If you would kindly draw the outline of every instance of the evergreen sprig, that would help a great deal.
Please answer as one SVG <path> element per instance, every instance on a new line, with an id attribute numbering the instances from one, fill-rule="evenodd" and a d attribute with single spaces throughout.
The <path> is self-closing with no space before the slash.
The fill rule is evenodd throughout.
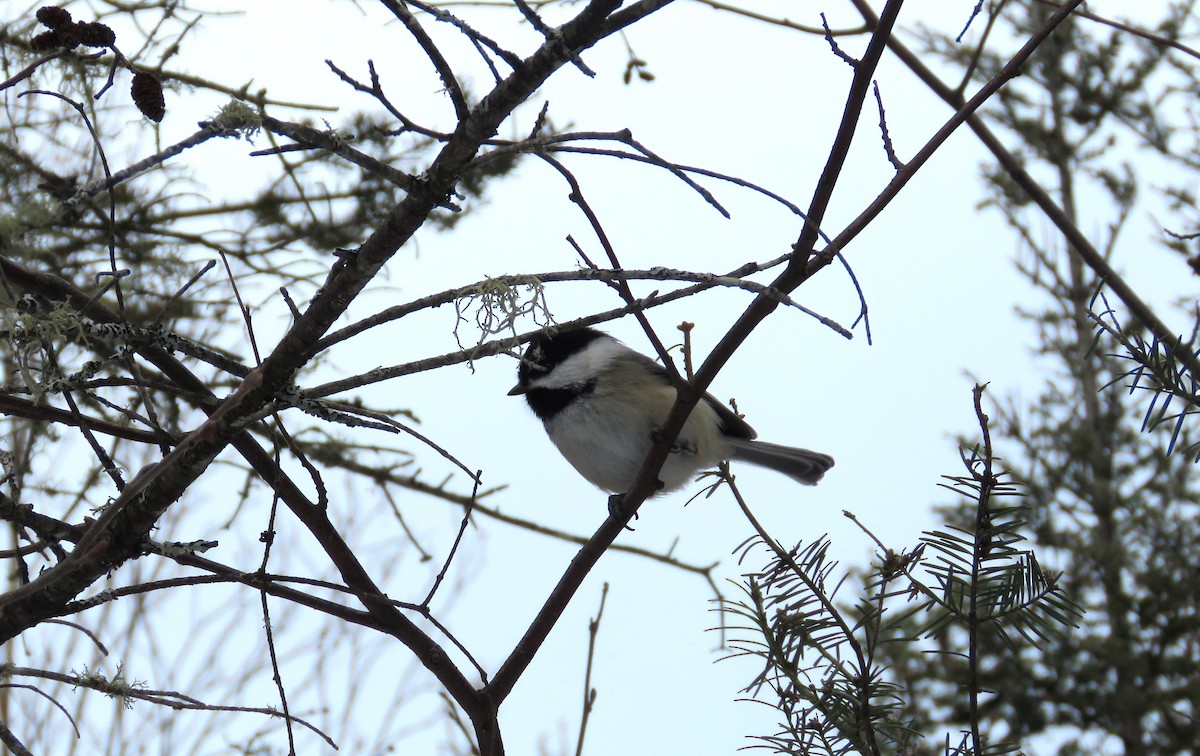
<path id="1" fill-rule="evenodd" d="M 780 730 L 772 735 L 754 736 L 754 748 L 785 754 L 889 753 L 912 737 L 898 717 L 903 700 L 898 687 L 884 678 L 882 668 L 871 663 L 872 653 L 855 635 L 863 624 L 851 624 L 833 599 L 843 581 L 833 582 L 838 562 L 828 560 L 829 541 L 824 537 L 784 552 L 771 545 L 772 554 L 762 572 L 747 574 L 738 586 L 744 598 L 725 600 L 725 609 L 734 619 L 731 628 L 733 656 L 758 656 L 765 666 L 744 690 L 753 700 L 775 707 L 782 716 Z M 743 553 L 765 543 L 760 535 L 744 545 Z"/>
<path id="2" fill-rule="evenodd" d="M 1134 330 L 1124 328 L 1116 312 L 1109 304 L 1102 291 L 1098 291 L 1087 313 L 1095 325 L 1097 342 L 1106 336 L 1123 350 L 1111 356 L 1133 365 L 1112 381 L 1109 386 L 1124 380 L 1131 395 L 1137 392 L 1149 392 L 1151 397 L 1142 421 L 1141 432 L 1148 432 L 1164 425 L 1171 427 L 1171 436 L 1168 446 L 1168 453 L 1174 452 L 1186 426 L 1187 418 L 1200 412 L 1200 381 L 1157 339 L 1152 336 L 1148 338 Z M 1194 457 L 1195 462 L 1200 462 L 1200 441 L 1184 444 L 1181 452 Z M 1200 316 L 1196 322 L 1200 327 Z"/>
<path id="3" fill-rule="evenodd" d="M 1039 648 L 1063 628 L 1078 624 L 1083 612 L 1063 591 L 1058 576 L 1044 570 L 1023 536 L 1027 507 L 993 453 L 987 416 L 982 409 L 983 386 L 975 386 L 974 402 L 983 440 L 960 454 L 966 473 L 947 477 L 943 486 L 971 502 L 975 514 L 973 526 L 951 524 L 925 533 L 913 551 L 896 553 L 864 527 L 882 551 L 853 606 L 840 605 L 835 597 L 845 578 L 837 578 L 837 563 L 829 559 L 829 541 L 825 538 L 784 551 L 763 532 L 742 546 L 743 559 L 758 546 L 767 546 L 771 554 L 761 572 L 748 573 L 738 585 L 743 598 L 726 600 L 725 608 L 734 619 L 731 629 L 733 656 L 756 656 L 764 666 L 744 691 L 754 700 L 775 707 L 782 716 L 779 732 L 756 738 L 753 747 L 784 754 L 913 753 L 921 737 L 907 717 L 907 692 L 880 661 L 882 644 L 899 644 L 920 655 L 925 639 L 939 637 L 942 653 L 966 662 L 958 682 L 966 726 L 957 745 L 947 736 L 925 742 L 943 742 L 945 754 L 998 754 L 1017 750 L 1015 742 L 988 741 L 981 728 L 981 710 L 988 693 L 983 674 L 985 649 L 996 648 L 993 637 L 1009 649 Z"/>

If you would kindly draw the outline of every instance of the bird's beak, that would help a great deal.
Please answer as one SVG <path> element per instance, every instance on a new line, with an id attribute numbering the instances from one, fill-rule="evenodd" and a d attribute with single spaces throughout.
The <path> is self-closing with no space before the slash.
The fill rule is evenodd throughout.
<path id="1" fill-rule="evenodd" d="M 519 384 L 510 389 L 507 393 L 508 396 L 514 396 L 526 394 L 529 390 L 528 387 L 523 386 Z"/>

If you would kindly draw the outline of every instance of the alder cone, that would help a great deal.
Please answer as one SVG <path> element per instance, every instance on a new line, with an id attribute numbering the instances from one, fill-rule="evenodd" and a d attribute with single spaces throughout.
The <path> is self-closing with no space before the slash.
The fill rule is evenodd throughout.
<path id="1" fill-rule="evenodd" d="M 36 19 L 49 29 L 57 29 L 71 24 L 72 20 L 71 14 L 66 10 L 57 6 L 45 6 L 38 9 L 36 13 Z"/>
<path id="2" fill-rule="evenodd" d="M 75 30 L 82 44 L 92 47 L 109 47 L 115 43 L 115 32 L 105 24 L 99 22 L 77 23 Z"/>
<path id="3" fill-rule="evenodd" d="M 62 47 L 57 32 L 50 30 L 38 34 L 30 40 L 30 49 L 34 52 L 47 52 Z"/>
<path id="4" fill-rule="evenodd" d="M 134 103 L 145 117 L 157 123 L 161 121 L 165 114 L 165 99 L 161 85 L 155 77 L 145 72 L 139 72 L 134 76 L 131 88 L 131 93 Z"/>

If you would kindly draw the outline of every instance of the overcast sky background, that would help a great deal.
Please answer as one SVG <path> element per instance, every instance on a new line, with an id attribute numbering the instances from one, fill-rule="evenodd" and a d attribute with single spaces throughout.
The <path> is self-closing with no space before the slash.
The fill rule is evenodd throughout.
<path id="1" fill-rule="evenodd" d="M 1029 355 L 1035 333 L 1013 311 L 1040 302 L 1011 266 L 1019 244 L 995 212 L 979 211 L 981 150 L 966 130 L 953 137 L 892 205 L 846 251 L 869 304 L 874 345 L 859 327 L 849 342 L 801 313 L 780 307 L 738 352 L 710 389 L 721 399 L 733 397 L 764 440 L 827 451 L 838 464 L 815 489 L 751 467 L 736 470 L 741 489 L 769 530 L 787 544 L 830 535 L 832 556 L 846 567 L 865 564 L 874 546 L 841 512 L 849 509 L 893 548 L 913 548 L 922 532 L 939 524 L 931 507 L 951 500 L 939 477 L 962 471 L 955 434 L 973 435 L 972 376 L 990 382 L 989 397 L 1029 401 L 1052 375 Z M 555 126 L 598 131 L 624 130 L 668 160 L 737 175 L 807 205 L 837 126 L 852 72 L 820 39 L 679 2 L 633 28 L 626 37 L 656 81 L 621 83 L 628 52 L 618 36 L 583 55 L 596 79 L 565 69 L 500 131 L 502 136 L 527 134 L 544 100 Z M 500 713 L 509 754 L 572 752 L 582 696 L 588 620 L 610 584 L 591 680 L 598 693 L 584 752 L 591 754 L 728 754 L 747 744 L 746 735 L 774 732 L 773 711 L 734 699 L 759 669 L 757 661 L 721 661 L 711 589 L 700 578 L 625 554 L 609 553 L 593 572 Z M 236 87 L 251 78 L 276 98 L 341 106 L 325 117 L 333 127 L 373 102 L 337 81 L 323 59 L 365 79 L 367 58 L 373 59 L 394 102 L 421 124 L 449 130 L 452 113 L 431 67 L 403 29 L 373 3 L 300 1 L 202 4 L 243 15 L 208 18 L 172 65 Z M 370 405 L 413 407 L 423 432 L 503 490 L 486 501 L 508 512 L 586 536 L 605 518 L 605 499 L 563 462 L 522 400 L 504 396 L 514 381 L 516 361 L 500 357 L 389 382 L 362 392 Z M 604 158 L 566 157 L 627 268 L 665 266 L 717 273 L 784 254 L 800 232 L 801 220 L 764 197 L 714 180 L 701 180 L 733 214 L 728 221 L 662 170 Z M 485 200 L 449 234 L 427 229 L 387 267 L 387 284 L 354 306 L 352 316 L 494 275 L 572 269 L 579 263 L 565 236 L 572 235 L 598 260 L 603 254 L 560 177 L 536 159 L 527 159 L 514 174 L 489 186 Z M 468 534 L 449 580 L 460 590 L 442 618 L 488 670 L 497 669 L 569 562 L 576 548 L 486 520 Z M 684 506 L 695 487 L 647 503 L 625 543 L 673 553 L 691 564 L 721 563 L 722 579 L 742 573 L 731 552 L 752 532 L 727 493 Z M 448 736 L 444 725 L 420 726 L 439 712 L 436 685 L 399 644 L 385 645 L 354 714 L 354 730 L 412 732 L 394 745 L 400 753 L 436 753 Z M 300 380 L 305 385 L 456 349 L 453 309 L 443 308 L 367 333 L 337 349 L 332 364 Z M 1186 267 L 1155 244 L 1154 205 L 1138 209 L 1115 261 L 1167 320 L 1187 326 L 1167 302 L 1194 289 Z M 373 530 L 384 501 L 334 501 L 350 526 L 362 519 L 363 561 L 371 571 L 396 571 L 385 587 L 394 598 L 420 600 L 429 576 L 393 525 Z M 887 55 L 877 74 L 896 151 L 907 159 L 951 113 Z M 881 147 L 874 104 L 870 100 L 824 227 L 832 236 L 868 204 L 893 175 Z M 666 341 L 682 319 L 697 323 L 693 345 L 702 359 L 750 300 L 744 292 L 718 291 L 655 310 L 648 316 Z M 276 175 L 277 162 L 249 156 L 246 142 L 205 144 L 195 177 L 221 199 Z M 797 292 L 795 299 L 849 327 L 859 307 L 845 272 L 831 266 Z M 603 284 L 563 283 L 546 290 L 552 312 L 562 321 L 621 304 Z M 475 27 L 526 55 L 538 41 L 513 9 L 458 8 Z M 445 505 L 417 500 L 405 510 L 409 523 L 440 562 L 459 514 Z M 181 139 L 222 103 L 218 97 L 169 93 L 161 144 Z M 924 24 L 954 35 L 965 24 L 973 2 L 914 3 L 901 17 L 902 30 Z M 824 11 L 835 28 L 856 21 L 840 4 L 763 2 L 754 10 L 816 25 Z M 452 29 L 424 20 L 478 95 L 490 80 Z M 260 344 L 271 344 L 288 322 L 282 301 L 264 296 L 254 316 Z M 370 703 L 403 681 L 425 691 L 400 712 L 381 712 Z M 469 492 L 465 478 L 433 453 L 416 448 L 427 481 L 453 475 L 449 488 Z M 628 319 L 606 327 L 632 347 L 651 351 L 635 321 Z M 269 705 L 276 699 L 265 675 L 246 687 L 243 705 Z M 231 638 L 261 639 L 260 617 L 251 615 Z M 1093 2 L 1088 7 L 1100 15 L 1123 13 L 1122 3 Z M 865 36 L 840 40 L 851 56 L 862 54 Z M 320 753 L 319 740 L 301 734 L 300 753 Z M 222 547 L 253 542 L 257 532 L 222 538 Z M 1101 232 L 1106 214 L 1089 215 L 1084 233 Z M 343 696 L 335 673 L 318 696 Z M 220 466 L 206 476 L 205 490 L 220 491 Z M 580 5 L 547 11 L 553 24 Z M 199 597 L 192 608 L 200 616 L 215 608 Z M 639 295 L 664 286 L 654 282 L 633 285 Z M 1035 218 L 1036 235 L 1051 235 L 1049 224 Z M 176 532 L 184 540 L 211 534 Z"/>

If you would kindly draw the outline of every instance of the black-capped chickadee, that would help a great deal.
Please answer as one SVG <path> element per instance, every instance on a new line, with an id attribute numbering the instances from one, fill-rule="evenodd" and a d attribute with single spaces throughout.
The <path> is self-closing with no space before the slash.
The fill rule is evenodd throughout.
<path id="1" fill-rule="evenodd" d="M 531 342 L 518 369 L 518 383 L 508 395 L 524 395 L 530 407 L 543 422 L 548 435 L 569 463 L 589 482 L 615 495 L 628 492 L 678 395 L 664 367 L 601 331 L 586 327 L 540 335 Z M 755 441 L 756 433 L 746 422 L 708 393 L 693 409 L 659 474 L 664 492 L 681 488 L 700 470 L 730 459 L 774 469 L 805 485 L 815 485 L 835 462 L 831 457 L 817 452 Z"/>

